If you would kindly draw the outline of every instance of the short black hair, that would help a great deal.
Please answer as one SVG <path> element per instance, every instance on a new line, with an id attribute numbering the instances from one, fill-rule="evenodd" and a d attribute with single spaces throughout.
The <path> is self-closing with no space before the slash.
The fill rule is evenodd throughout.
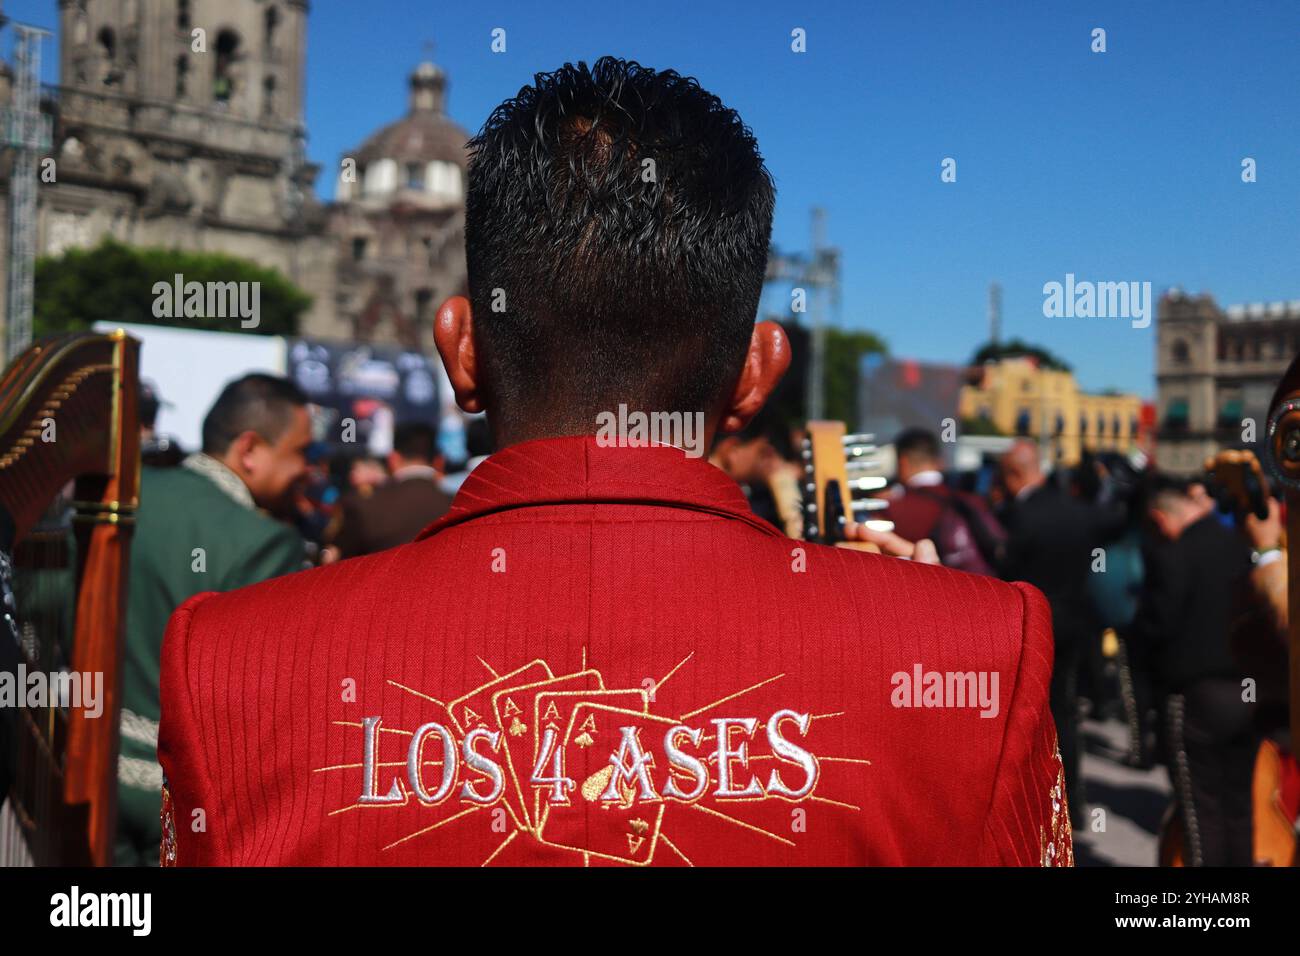
<path id="1" fill-rule="evenodd" d="M 896 458 L 900 459 L 904 457 L 921 458 L 932 461 L 938 461 L 942 458 L 937 435 L 925 429 L 915 427 L 906 429 L 895 438 L 894 445 Z"/>
<path id="2" fill-rule="evenodd" d="M 223 389 L 205 418 L 202 427 L 202 449 L 206 454 L 220 456 L 228 450 L 231 443 L 243 432 L 252 430 L 269 442 L 277 441 L 291 423 L 294 409 L 308 405 L 307 397 L 299 387 L 287 378 L 261 373 L 252 373 L 228 383 Z"/>
<path id="3" fill-rule="evenodd" d="M 750 128 L 694 79 L 605 56 L 589 68 L 585 62 L 542 74 L 494 110 L 470 146 L 465 234 L 470 296 L 488 377 L 487 391 L 495 409 L 508 417 L 540 404 L 555 422 L 579 424 L 625 400 L 649 410 L 706 411 L 738 374 L 753 327 L 768 257 L 775 190 Z"/>
<path id="4" fill-rule="evenodd" d="M 432 425 L 422 421 L 413 421 L 400 424 L 394 429 L 393 450 L 404 459 L 432 463 L 438 454 L 437 431 Z"/>

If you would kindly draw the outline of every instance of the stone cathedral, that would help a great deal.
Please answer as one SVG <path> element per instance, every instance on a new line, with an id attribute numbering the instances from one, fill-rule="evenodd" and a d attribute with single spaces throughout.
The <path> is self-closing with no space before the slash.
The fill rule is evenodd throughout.
<path id="1" fill-rule="evenodd" d="M 38 185 L 37 247 L 41 256 L 96 244 L 107 235 L 129 244 L 229 253 L 276 269 L 314 298 L 299 332 L 314 338 L 406 345 L 432 351 L 427 327 L 441 297 L 464 288 L 463 218 L 464 132 L 442 112 L 446 79 L 438 68 L 423 63 L 412 76 L 410 114 L 367 138 L 353 155 L 359 175 L 355 187 L 340 178 L 336 203 L 322 204 L 313 191 L 320 168 L 306 160 L 304 111 L 308 0 L 58 0 L 58 85 L 44 89 L 44 106 L 54 117 L 53 147 L 58 180 Z M 7 162 L 0 171 L 0 205 L 7 223 Z M 358 117 L 358 129 L 373 128 L 382 117 Z M 0 100 L 8 99 L 8 70 L 0 80 Z M 46 41 L 44 56 L 55 56 L 55 44 Z"/>

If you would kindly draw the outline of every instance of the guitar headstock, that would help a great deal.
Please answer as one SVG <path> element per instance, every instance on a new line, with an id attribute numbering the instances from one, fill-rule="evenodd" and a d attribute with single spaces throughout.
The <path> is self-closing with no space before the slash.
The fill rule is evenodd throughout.
<path id="1" fill-rule="evenodd" d="M 845 541 L 844 526 L 849 520 L 883 531 L 892 531 L 892 522 L 870 516 L 888 507 L 886 501 L 865 496 L 885 488 L 888 482 L 883 474 L 877 446 L 872 435 L 846 433 L 845 423 L 837 421 L 809 421 L 802 449 L 804 472 L 802 488 L 802 505 L 805 540 L 826 544 L 841 544 L 866 550 L 876 550 L 874 545 Z"/>

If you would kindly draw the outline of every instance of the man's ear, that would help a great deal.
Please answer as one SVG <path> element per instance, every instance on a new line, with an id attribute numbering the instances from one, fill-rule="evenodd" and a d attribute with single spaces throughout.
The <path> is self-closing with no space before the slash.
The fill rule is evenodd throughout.
<path id="1" fill-rule="evenodd" d="M 478 377 L 479 373 L 473 335 L 473 319 L 469 301 L 464 296 L 452 296 L 446 300 L 438 310 L 434 328 L 434 341 L 455 394 L 458 406 L 467 413 L 475 413 L 483 410 Z"/>
<path id="2" fill-rule="evenodd" d="M 791 359 L 789 342 L 781 326 L 773 321 L 762 321 L 755 325 L 736 386 L 719 422 L 718 431 L 723 434 L 737 432 L 744 428 L 765 403 L 789 367 Z"/>
<path id="3" fill-rule="evenodd" d="M 245 430 L 231 441 L 222 460 L 230 468 L 242 477 L 248 474 L 251 470 L 251 455 L 264 440 L 254 430 Z"/>

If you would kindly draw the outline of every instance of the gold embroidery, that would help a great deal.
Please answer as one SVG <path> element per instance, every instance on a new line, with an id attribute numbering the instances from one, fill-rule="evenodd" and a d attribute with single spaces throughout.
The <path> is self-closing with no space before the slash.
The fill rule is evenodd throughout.
<path id="1" fill-rule="evenodd" d="M 603 800 L 615 773 L 614 756 L 607 765 L 585 763 L 586 773 L 576 786 L 564 778 L 560 764 L 548 773 L 560 775 L 559 782 L 541 775 L 540 752 L 542 727 L 551 728 L 557 749 L 572 743 L 579 753 L 589 750 L 629 721 L 635 727 L 646 721 L 663 731 L 774 683 L 786 675 L 779 673 L 676 717 L 651 713 L 650 694 L 639 688 L 606 690 L 599 671 L 589 668 L 557 679 L 546 662 L 537 659 L 446 703 L 396 681 L 385 682 L 446 712 L 460 734 L 491 724 L 476 709 L 492 689 L 487 712 L 506 738 L 533 737 L 532 757 L 528 764 L 515 766 L 527 757 L 502 744 L 496 756 L 503 759 L 504 785 L 494 801 L 494 823 L 503 806 L 516 827 L 483 862 L 488 865 L 521 834 L 550 847 L 579 853 L 588 866 L 592 857 L 633 866 L 650 865 L 660 840 L 688 865 L 695 865 L 664 833 L 665 796 L 642 792 L 631 779 L 619 779 L 615 799 Z M 841 811 L 861 812 L 860 806 L 815 794 L 820 778 L 820 760 L 869 767 L 872 761 L 859 757 L 839 756 L 811 757 L 810 781 L 797 798 L 774 792 L 751 797 L 731 797 L 722 802 L 744 807 L 776 799 L 795 805 L 809 801 Z M 570 805 L 566 798 L 552 807 L 538 781 L 568 783 L 568 790 L 577 789 L 584 801 L 597 803 L 606 814 L 603 842 L 597 842 L 562 811 Z M 797 843 L 769 830 L 699 802 L 707 795 L 702 791 L 689 800 L 672 793 L 673 807 L 695 810 L 755 836 L 793 847 Z M 386 844 L 381 850 L 389 851 L 489 807 L 482 804 L 463 808 Z M 590 689 L 535 692 L 532 709 L 533 725 L 524 722 L 525 710 L 514 698 L 517 693 L 541 689 L 555 681 L 586 676 Z M 533 819 L 518 815 L 506 791 L 511 790 L 522 806 L 531 789 Z M 357 770 L 365 766 L 351 761 L 314 768 L 313 773 Z M 694 784 L 694 777 L 675 766 L 669 776 L 680 787 Z M 412 766 L 409 760 L 374 760 L 372 766 L 390 768 Z M 660 686 L 694 658 L 691 652 L 665 675 Z M 806 715 L 807 722 L 847 716 L 841 712 Z M 576 705 L 565 715 L 553 698 L 572 698 Z M 405 798 L 401 802 L 364 804 L 370 810 L 407 805 Z M 777 760 L 777 754 L 746 754 L 745 760 Z M 698 756 L 703 767 L 716 764 L 717 753 Z M 378 732 L 411 736 L 413 732 L 381 726 Z M 696 746 L 717 738 L 697 729 Z M 768 722 L 750 717 L 755 733 L 765 731 Z M 332 725 L 365 728 L 363 723 L 334 719 Z M 357 803 L 328 812 L 332 816 L 364 806 Z M 620 823 L 617 818 L 635 809 L 646 812 Z M 532 681 L 522 676 L 531 669 L 546 679 Z M 396 780 L 404 798 L 410 796 L 399 775 Z M 509 688 L 509 679 L 518 677 L 525 683 Z M 632 706 L 613 706 L 595 701 L 607 700 Z M 419 761 L 424 765 L 441 765 L 441 761 Z M 383 746 L 377 733 L 373 745 Z M 497 671 L 479 659 L 493 674 Z"/>
<path id="2" fill-rule="evenodd" d="M 1040 865 L 1044 867 L 1074 867 L 1071 824 L 1066 795 L 1063 761 L 1057 744 L 1054 752 L 1057 768 L 1056 778 L 1048 794 L 1051 806 L 1050 833 L 1040 825 Z"/>
<path id="3" fill-rule="evenodd" d="M 592 802 L 596 801 L 607 786 L 613 774 L 613 767 L 606 767 L 589 777 L 583 784 L 580 792 L 585 799 Z"/>
<path id="4" fill-rule="evenodd" d="M 507 837 L 483 862 L 480 866 L 485 867 L 513 841 L 522 831 L 517 829 L 512 831 Z"/>
<path id="5" fill-rule="evenodd" d="M 165 779 L 161 791 L 161 823 L 162 837 L 160 845 L 160 866 L 167 867 L 175 867 L 177 857 L 176 834 L 173 803 Z"/>

